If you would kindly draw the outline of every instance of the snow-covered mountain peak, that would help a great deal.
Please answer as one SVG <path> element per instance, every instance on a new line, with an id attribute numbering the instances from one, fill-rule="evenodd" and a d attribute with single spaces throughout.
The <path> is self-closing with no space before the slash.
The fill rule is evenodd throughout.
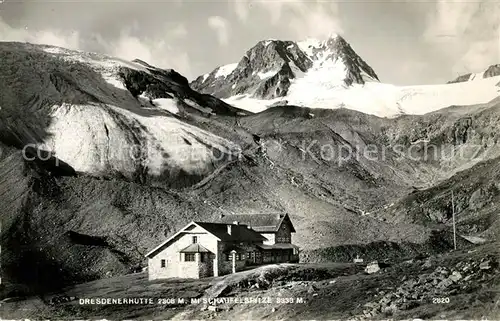
<path id="1" fill-rule="evenodd" d="M 228 71 L 221 77 L 221 67 L 200 77 L 191 83 L 192 87 L 201 92 L 211 94 L 234 106 L 253 112 L 259 112 L 273 106 L 284 105 L 293 105 L 314 108 L 347 108 L 383 117 L 393 117 L 403 114 L 423 114 L 453 105 L 464 105 L 485 103 L 500 95 L 500 65 L 491 66 L 481 73 L 464 75 L 449 83 L 465 82 L 462 84 L 447 84 L 432 86 L 398 86 L 380 83 L 377 74 L 354 50 L 342 36 L 334 34 L 325 39 L 308 38 L 302 41 L 262 40 L 249 49 L 238 63 L 226 66 L 222 69 Z"/>
<path id="2" fill-rule="evenodd" d="M 334 43 L 337 39 L 341 38 L 340 36 L 336 34 L 332 34 L 329 38 L 325 39 L 309 38 L 304 39 L 306 40 L 298 41 L 297 44 L 301 50 L 307 54 L 308 56 L 313 57 L 314 55 L 314 51 L 318 51 L 323 50 L 326 48 L 330 47 L 330 45 Z"/>
<path id="3" fill-rule="evenodd" d="M 350 86 L 354 84 L 363 84 L 367 81 L 378 81 L 378 77 L 373 70 L 351 47 L 340 35 L 332 34 L 329 38 L 320 40 L 311 38 L 299 42 L 270 39 L 260 41 L 248 50 L 239 62 L 217 68 L 210 73 L 201 76 L 191 83 L 192 88 L 205 93 L 209 93 L 221 98 L 227 98 L 238 95 L 247 95 L 257 98 L 272 99 L 286 96 L 291 85 L 304 79 L 308 83 L 316 79 L 320 86 L 335 87 Z"/>

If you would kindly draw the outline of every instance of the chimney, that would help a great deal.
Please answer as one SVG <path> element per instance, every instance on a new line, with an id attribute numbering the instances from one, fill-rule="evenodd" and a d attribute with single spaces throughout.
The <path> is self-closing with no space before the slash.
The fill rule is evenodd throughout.
<path id="1" fill-rule="evenodd" d="M 232 225 L 228 224 L 227 227 L 227 232 L 230 236 L 231 235 L 232 229 Z"/>

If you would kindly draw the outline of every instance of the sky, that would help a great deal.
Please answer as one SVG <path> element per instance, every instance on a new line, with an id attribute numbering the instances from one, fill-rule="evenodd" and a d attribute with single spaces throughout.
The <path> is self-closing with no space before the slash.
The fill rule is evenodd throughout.
<path id="1" fill-rule="evenodd" d="M 374 69 L 382 82 L 400 85 L 411 85 L 444 83 L 464 73 L 481 71 L 493 64 L 500 64 L 500 1 L 463 0 L 459 1 L 443 0 L 412 1 L 402 0 L 354 0 L 332 1 L 297 0 L 291 1 L 267 0 L 135 0 L 51 0 L 0 0 L 0 41 L 23 41 L 48 44 L 74 49 L 104 53 L 126 59 L 139 58 L 161 68 L 173 68 L 191 80 L 222 65 L 238 62 L 248 50 L 260 40 L 273 39 L 300 41 L 309 38 L 327 39 L 331 34 L 339 34 L 347 40 L 355 51 Z"/>

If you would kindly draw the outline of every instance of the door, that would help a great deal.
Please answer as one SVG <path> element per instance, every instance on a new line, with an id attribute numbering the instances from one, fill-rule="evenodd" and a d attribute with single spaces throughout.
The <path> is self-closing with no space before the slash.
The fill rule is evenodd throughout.
<path id="1" fill-rule="evenodd" d="M 262 252 L 260 251 L 255 251 L 255 263 L 257 264 L 261 264 L 262 262 Z"/>

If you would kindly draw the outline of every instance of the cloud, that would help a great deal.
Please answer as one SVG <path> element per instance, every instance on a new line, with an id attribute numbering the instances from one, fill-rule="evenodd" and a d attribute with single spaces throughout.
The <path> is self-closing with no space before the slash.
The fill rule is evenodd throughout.
<path id="1" fill-rule="evenodd" d="M 496 2 L 481 1 L 469 2 L 445 0 L 439 0 L 427 18 L 427 24 L 422 37 L 425 42 L 436 47 L 438 54 L 454 61 L 453 72 L 475 72 L 483 70 L 490 64 L 500 63 L 500 19 L 500 4 Z"/>
<path id="2" fill-rule="evenodd" d="M 270 14 L 271 18 L 271 23 L 274 25 L 280 22 L 280 21 L 282 17 L 283 8 L 288 7 L 293 7 L 300 6 L 302 1 L 298 0 L 295 2 L 275 1 L 257 0 L 256 2 L 257 6 L 266 11 Z"/>
<path id="3" fill-rule="evenodd" d="M 39 30 L 31 30 L 28 28 L 13 28 L 2 20 L 0 16 L 0 41 L 9 41 L 28 42 L 38 44 L 46 44 L 79 50 L 80 34 L 76 31 L 66 31 L 53 29 Z"/>
<path id="4" fill-rule="evenodd" d="M 461 2 L 446 0 L 439 0 L 436 5 L 433 11 L 431 11 L 428 18 L 429 22 L 424 34 L 424 36 L 427 40 L 434 41 L 440 41 L 444 36 L 445 38 L 452 37 L 462 37 L 471 23 L 471 20 L 475 10 L 478 6 L 478 3 L 470 2 Z"/>
<path id="5" fill-rule="evenodd" d="M 177 47 L 173 47 L 167 39 L 140 37 L 133 36 L 130 29 L 124 29 L 117 39 L 109 40 L 105 40 L 99 35 L 94 35 L 94 39 L 106 54 L 128 60 L 132 60 L 138 58 L 160 68 L 170 68 L 174 69 L 190 79 L 194 76 L 191 68 L 189 56 L 186 52 Z M 177 37 L 185 35 L 180 30 L 174 30 L 173 34 Z"/>
<path id="6" fill-rule="evenodd" d="M 495 48 L 494 45 L 495 45 L 494 41 L 481 41 L 479 42 L 475 42 L 461 57 L 458 63 L 454 67 L 454 71 L 460 71 L 463 69 L 467 69 L 473 71 L 481 71 L 485 69 L 490 64 L 496 63 L 491 59 L 498 55 L 499 48 Z M 497 58 L 497 63 L 500 62 L 500 58 Z M 500 42 L 500 38 L 498 41 Z"/>
<path id="7" fill-rule="evenodd" d="M 229 22 L 225 19 L 219 16 L 212 16 L 208 18 L 208 23 L 209 27 L 213 29 L 216 32 L 218 40 L 220 44 L 226 46 L 229 42 Z"/>
<path id="8" fill-rule="evenodd" d="M 288 24 L 289 28 L 294 32 L 296 38 L 300 40 L 309 37 L 318 38 L 320 39 L 329 37 L 334 34 L 341 34 L 343 31 L 339 14 L 339 9 L 337 4 L 333 2 L 320 2 L 314 3 L 296 2 L 292 2 L 292 7 L 293 15 Z"/>
<path id="9" fill-rule="evenodd" d="M 293 2 L 289 2 L 281 0 L 274 0 L 270 1 L 266 0 L 229 0 L 230 5 L 239 20 L 244 23 L 247 22 L 252 7 L 262 10 L 266 11 L 271 17 L 271 23 L 275 24 L 279 22 L 282 14 L 283 8 L 289 5 L 293 6 Z M 296 0 L 300 2 L 302 0 Z"/>
<path id="10" fill-rule="evenodd" d="M 276 26 L 287 26 L 287 30 L 295 40 L 300 40 L 311 37 L 314 38 L 326 38 L 334 34 L 339 34 L 343 33 L 338 4 L 332 1 L 321 1 L 299 0 L 290 1 L 278 0 L 252 0 L 232 0 L 232 8 L 238 18 L 241 22 L 247 22 L 250 11 L 250 6 L 267 13 L 270 17 L 270 24 Z"/>
<path id="11" fill-rule="evenodd" d="M 232 4 L 234 13 L 235 13 L 237 17 L 240 22 L 246 23 L 248 19 L 250 8 L 250 1 L 246 0 L 234 0 L 236 1 L 231 1 L 230 4 Z"/>
<path id="12" fill-rule="evenodd" d="M 169 31 L 169 34 L 172 38 L 183 39 L 188 35 L 188 32 L 184 24 L 179 24 L 174 28 Z"/>

